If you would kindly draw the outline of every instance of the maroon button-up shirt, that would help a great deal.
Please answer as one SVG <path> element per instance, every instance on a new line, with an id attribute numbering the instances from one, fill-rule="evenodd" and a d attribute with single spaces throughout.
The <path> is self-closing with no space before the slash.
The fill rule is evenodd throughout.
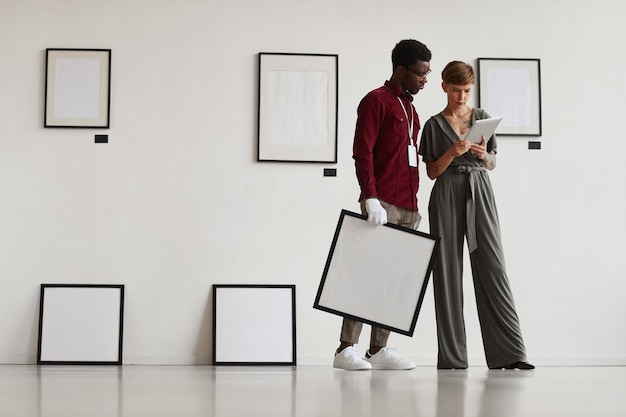
<path id="1" fill-rule="evenodd" d="M 353 149 L 357 177 L 361 190 L 359 201 L 373 197 L 397 206 L 417 211 L 417 193 L 419 185 L 419 176 L 417 167 L 410 167 L 408 159 L 409 132 L 407 118 L 398 98 L 400 98 L 409 117 L 409 122 L 413 118 L 413 131 L 412 144 L 417 147 L 417 140 L 420 124 L 417 113 L 412 105 L 413 97 L 408 93 L 397 90 L 388 80 L 384 86 L 370 92 L 362 99 L 358 107 L 358 114 Z"/>

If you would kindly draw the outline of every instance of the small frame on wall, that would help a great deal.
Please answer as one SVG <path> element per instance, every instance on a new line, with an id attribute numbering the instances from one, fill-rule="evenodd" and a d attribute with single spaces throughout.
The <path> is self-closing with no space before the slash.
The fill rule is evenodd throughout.
<path id="1" fill-rule="evenodd" d="M 123 312 L 124 308 L 124 285 L 58 284 L 41 284 L 38 349 L 37 364 L 115 365 L 122 365 Z"/>
<path id="2" fill-rule="evenodd" d="M 258 139 L 257 160 L 272 162 L 306 162 L 337 163 L 338 75 L 338 54 L 259 53 L 259 94 Z"/>
<path id="3" fill-rule="evenodd" d="M 46 53 L 46 65 L 44 127 L 51 128 L 109 128 L 110 120 L 111 49 L 63 49 L 47 48 Z"/>
<path id="4" fill-rule="evenodd" d="M 540 59 L 532 59 L 478 58 L 477 70 L 479 83 L 478 94 L 479 107 L 484 109 L 492 116 L 502 116 L 503 120 L 496 131 L 497 134 L 513 136 L 542 136 Z"/>
<path id="5" fill-rule="evenodd" d="M 367 222 L 367 217 L 342 209 L 313 308 L 384 328 L 408 336 L 413 335 L 419 313 L 425 293 L 439 241 L 437 237 L 389 223 L 382 226 L 374 226 Z"/>
<path id="6" fill-rule="evenodd" d="M 295 285 L 213 285 L 213 365 L 296 365 L 296 332 Z"/>

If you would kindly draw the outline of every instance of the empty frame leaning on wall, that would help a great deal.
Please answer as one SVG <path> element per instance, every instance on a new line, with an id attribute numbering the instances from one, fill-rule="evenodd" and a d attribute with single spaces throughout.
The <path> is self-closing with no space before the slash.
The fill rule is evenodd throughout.
<path id="1" fill-rule="evenodd" d="M 408 336 L 413 335 L 431 271 L 435 254 L 439 244 L 440 238 L 390 223 L 378 227 L 366 221 L 366 217 L 346 210 L 342 210 L 314 304 L 314 308 L 334 314 L 350 318 Z"/>
<path id="2" fill-rule="evenodd" d="M 479 107 L 484 109 L 493 117 L 502 116 L 503 120 L 496 131 L 497 134 L 512 136 L 542 136 L 540 59 L 530 59 L 478 58 L 477 62 Z"/>
<path id="3" fill-rule="evenodd" d="M 37 364 L 114 365 L 122 365 L 123 320 L 124 302 L 124 285 L 59 284 L 42 284 L 41 288 Z"/>
<path id="4" fill-rule="evenodd" d="M 258 139 L 257 160 L 272 162 L 310 162 L 337 163 L 338 74 L 338 55 L 323 54 L 264 53 L 259 53 Z"/>
<path id="5" fill-rule="evenodd" d="M 61 49 L 47 48 L 46 56 L 44 127 L 69 128 L 109 128 L 110 120 L 111 49 Z"/>
<path id="6" fill-rule="evenodd" d="M 295 285 L 213 285 L 213 365 L 296 365 L 296 330 Z"/>

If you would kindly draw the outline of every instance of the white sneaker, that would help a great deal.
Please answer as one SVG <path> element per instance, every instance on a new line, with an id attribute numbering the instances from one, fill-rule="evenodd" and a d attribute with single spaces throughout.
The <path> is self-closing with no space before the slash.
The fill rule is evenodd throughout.
<path id="1" fill-rule="evenodd" d="M 347 370 L 372 370 L 372 365 L 368 361 L 364 360 L 357 350 L 354 346 L 348 346 L 340 352 L 335 354 L 333 365 L 334 368 L 342 369 Z"/>
<path id="2" fill-rule="evenodd" d="M 402 359 L 396 355 L 395 351 L 396 349 L 384 347 L 380 351 L 373 355 L 369 354 L 369 349 L 366 354 L 365 360 L 369 362 L 373 369 L 398 370 L 410 370 L 417 366 L 412 362 Z"/>

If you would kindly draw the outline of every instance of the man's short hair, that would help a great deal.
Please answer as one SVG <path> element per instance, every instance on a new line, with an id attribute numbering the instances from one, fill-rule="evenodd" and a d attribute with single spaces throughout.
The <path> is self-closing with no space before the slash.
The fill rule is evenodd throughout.
<path id="1" fill-rule="evenodd" d="M 398 66 L 402 66 L 406 67 L 414 65 L 417 61 L 430 62 L 431 58 L 431 51 L 422 43 L 416 40 L 410 39 L 402 40 L 396 44 L 392 52 L 392 62 L 394 71 Z"/>

